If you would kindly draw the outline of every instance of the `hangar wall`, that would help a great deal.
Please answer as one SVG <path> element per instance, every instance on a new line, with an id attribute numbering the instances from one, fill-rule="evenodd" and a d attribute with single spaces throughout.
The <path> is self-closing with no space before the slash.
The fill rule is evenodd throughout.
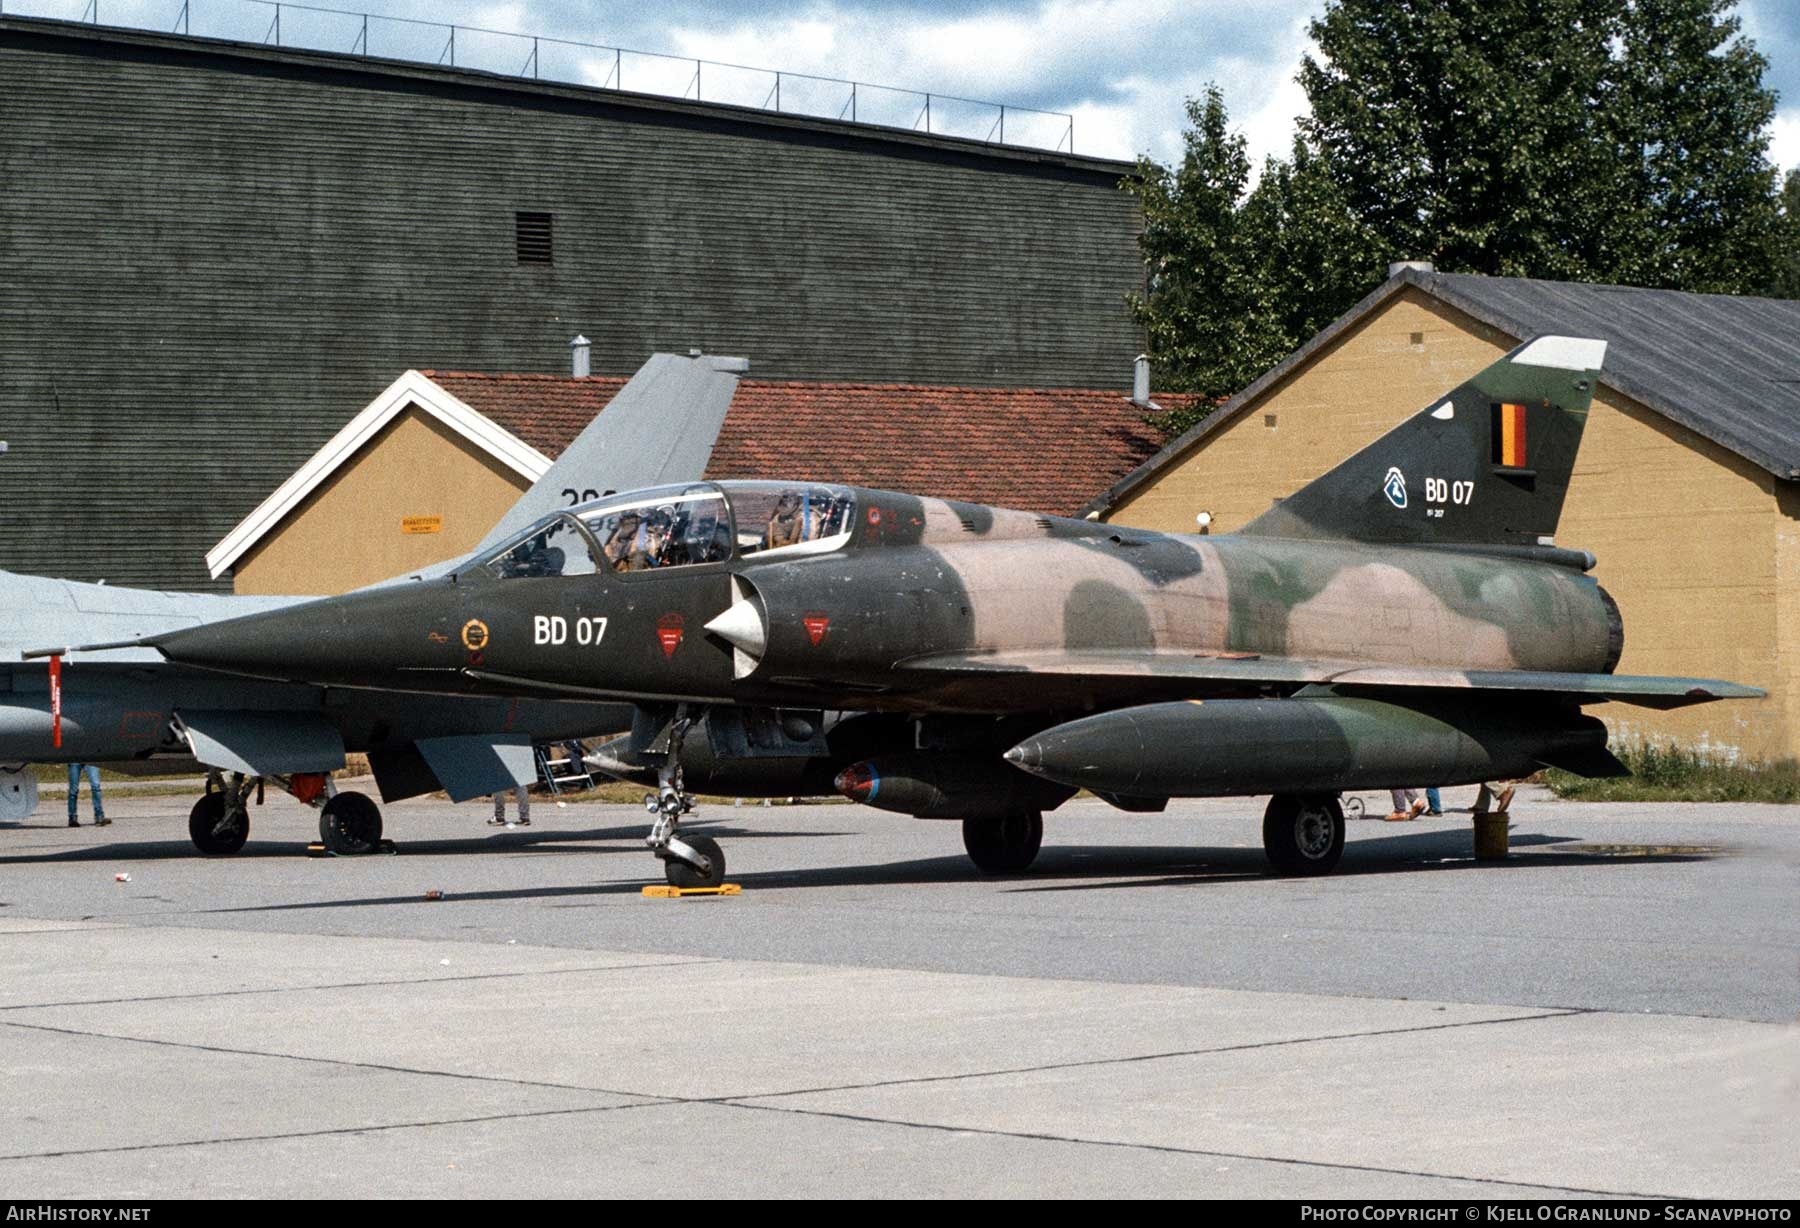
<path id="1" fill-rule="evenodd" d="M 872 127 L 390 61 L 0 16 L 0 420 L 13 451 L 0 464 L 7 515 L 0 519 L 0 567 L 116 582 L 213 589 L 202 554 L 399 369 L 418 368 L 566 372 L 572 335 L 592 338 L 594 373 L 629 374 L 655 349 L 748 355 L 758 376 L 1021 386 L 1126 387 L 1141 338 L 1123 299 L 1143 282 L 1134 205 L 1116 186 L 1126 164 Z M 514 225 L 521 210 L 552 214 L 552 264 L 519 262 Z"/>
<path id="2" fill-rule="evenodd" d="M 1593 551 L 1599 562 L 1592 575 L 1619 601 L 1625 624 L 1625 648 L 1618 672 L 1710 676 L 1766 687 L 1770 698 L 1662 712 L 1616 704 L 1592 708 L 1625 739 L 1650 738 L 1756 758 L 1800 758 L 1800 492 L 1741 458 L 1603 385 L 1593 404 L 1557 537 L 1558 544 Z M 1191 533 L 1197 511 L 1213 511 L 1216 531 L 1229 532 L 1344 459 L 1511 349 L 1517 340 L 1410 286 L 1373 311 L 1264 395 L 1235 421 L 1200 440 L 1192 450 L 1122 501 L 1106 519 L 1144 528 Z"/>

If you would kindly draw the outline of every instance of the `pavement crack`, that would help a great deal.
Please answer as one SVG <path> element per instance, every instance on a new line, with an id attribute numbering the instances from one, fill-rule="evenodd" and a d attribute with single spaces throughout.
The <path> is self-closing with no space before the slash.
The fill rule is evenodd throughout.
<path id="1" fill-rule="evenodd" d="M 33 1160 L 166 1150 L 216 1145 L 330 1137 L 470 1124 L 492 1123 L 620 1111 L 658 1105 L 660 1101 L 651 1100 L 643 1103 L 576 1107 L 327 1128 L 315 1130 L 227 1136 L 148 1143 L 0 1155 L 0 1161 Z"/>
<path id="2" fill-rule="evenodd" d="M 1687 1199 L 1687 1195 L 1614 1190 L 1362 1164 L 1312 1160 L 1286 1156 L 1265 1155 L 1144 1142 L 1096 1138 L 976 1126 L 943 1124 L 838 1111 L 722 1100 L 710 1102 L 721 1107 L 806 1116 L 929 1131 L 1180 1155 L 1201 1158 L 1226 1159 L 1335 1171 L 1353 1171 L 1389 1176 L 1402 1176 L 1549 1192 L 1667 1201 Z"/>
<path id="3" fill-rule="evenodd" d="M 1598 1013 L 1581 1007 L 1511 1016 L 1329 1034 L 1190 1049 L 1046 1063 L 1036 1065 L 920 1076 L 713 1098 L 718 1103 L 755 1099 L 762 1100 L 837 1092 L 871 1090 L 898 1086 L 931 1084 L 1065 1070 L 1143 1063 L 1188 1057 L 1458 1029 L 1573 1017 Z"/>
<path id="4" fill-rule="evenodd" d="M 684 958 L 675 963 L 662 959 L 639 963 L 471 974 L 434 977 L 406 977 L 390 979 L 208 991 L 182 994 L 145 995 L 106 999 L 87 999 L 53 1002 L 0 1005 L 0 1012 L 209 999 L 268 994 L 301 993 L 364 988 L 466 983 L 490 980 L 655 968 L 700 966 L 722 962 L 716 959 Z"/>
<path id="5" fill-rule="evenodd" d="M 262 1058 L 425 1077 L 623 1097 L 655 1103 L 684 1103 L 683 1098 L 542 1080 L 484 1075 L 458 1071 L 411 1067 L 392 1064 L 268 1051 L 128 1035 L 0 1019 L 0 1028 L 13 1028 L 44 1033 L 234 1056 Z"/>

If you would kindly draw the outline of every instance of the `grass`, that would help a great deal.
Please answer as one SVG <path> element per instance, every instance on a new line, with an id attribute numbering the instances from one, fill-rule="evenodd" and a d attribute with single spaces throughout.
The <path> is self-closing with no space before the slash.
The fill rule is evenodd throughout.
<path id="1" fill-rule="evenodd" d="M 1800 763 L 1790 759 L 1771 762 L 1729 763 L 1677 745 L 1646 744 L 1612 748 L 1633 774 L 1629 777 L 1613 779 L 1586 779 L 1554 768 L 1544 772 L 1544 783 L 1560 798 L 1589 801 L 1800 802 Z"/>

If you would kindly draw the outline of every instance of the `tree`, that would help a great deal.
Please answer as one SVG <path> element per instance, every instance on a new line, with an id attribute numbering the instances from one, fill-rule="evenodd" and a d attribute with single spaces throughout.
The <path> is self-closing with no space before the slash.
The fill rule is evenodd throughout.
<path id="1" fill-rule="evenodd" d="M 1768 284 L 1778 231 L 1774 174 L 1765 153 L 1775 97 L 1760 84 L 1766 63 L 1727 14 L 1735 0 L 1447 0 L 1402 5 L 1386 0 L 1333 0 L 1310 28 L 1320 55 L 1305 57 L 1299 77 L 1312 109 L 1299 126 L 1327 163 L 1348 205 L 1396 255 L 1434 260 L 1445 270 L 1743 293 Z"/>
<path id="2" fill-rule="evenodd" d="M 1264 272 L 1240 235 L 1239 208 L 1251 175 L 1245 137 L 1231 131 L 1223 97 L 1217 86 L 1209 86 L 1203 98 L 1188 100 L 1183 160 L 1173 170 L 1146 158 L 1122 185 L 1138 199 L 1144 217 L 1140 243 L 1147 265 L 1146 293 L 1129 297 L 1130 306 L 1145 331 L 1161 387 L 1198 392 L 1211 399 L 1230 394 L 1280 357 L 1271 347 Z M 1158 424 L 1174 431 L 1186 421 L 1173 419 Z"/>
<path id="3" fill-rule="evenodd" d="M 1793 170 L 1786 175 L 1780 195 L 1780 230 L 1777 255 L 1772 276 L 1764 292 L 1771 297 L 1784 298 L 1800 298 L 1800 170 Z"/>
<path id="4" fill-rule="evenodd" d="M 1131 300 L 1164 386 L 1224 398 L 1241 389 L 1378 285 L 1392 259 L 1429 259 L 1443 271 L 1800 297 L 1800 176 L 1790 176 L 1780 192 L 1766 152 L 1775 96 L 1761 84 L 1766 61 L 1740 33 L 1730 0 L 1331 0 L 1310 27 L 1319 55 L 1304 57 L 1299 78 L 1311 104 L 1287 160 L 1270 159 L 1251 192 L 1245 140 L 1233 132 L 1218 88 L 1190 101 L 1183 159 L 1173 171 L 1145 158 L 1125 185 L 1143 205 L 1147 292 Z M 1175 431 L 1204 416 L 1204 409 L 1157 423 Z"/>

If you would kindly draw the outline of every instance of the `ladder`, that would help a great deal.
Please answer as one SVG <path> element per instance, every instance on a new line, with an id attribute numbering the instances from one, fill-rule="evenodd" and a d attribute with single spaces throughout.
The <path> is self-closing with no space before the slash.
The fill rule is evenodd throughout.
<path id="1" fill-rule="evenodd" d="M 570 745 L 562 743 L 534 745 L 540 779 L 550 796 L 559 796 L 566 788 L 580 791 L 595 788 L 594 781 L 583 756 L 571 753 Z"/>

